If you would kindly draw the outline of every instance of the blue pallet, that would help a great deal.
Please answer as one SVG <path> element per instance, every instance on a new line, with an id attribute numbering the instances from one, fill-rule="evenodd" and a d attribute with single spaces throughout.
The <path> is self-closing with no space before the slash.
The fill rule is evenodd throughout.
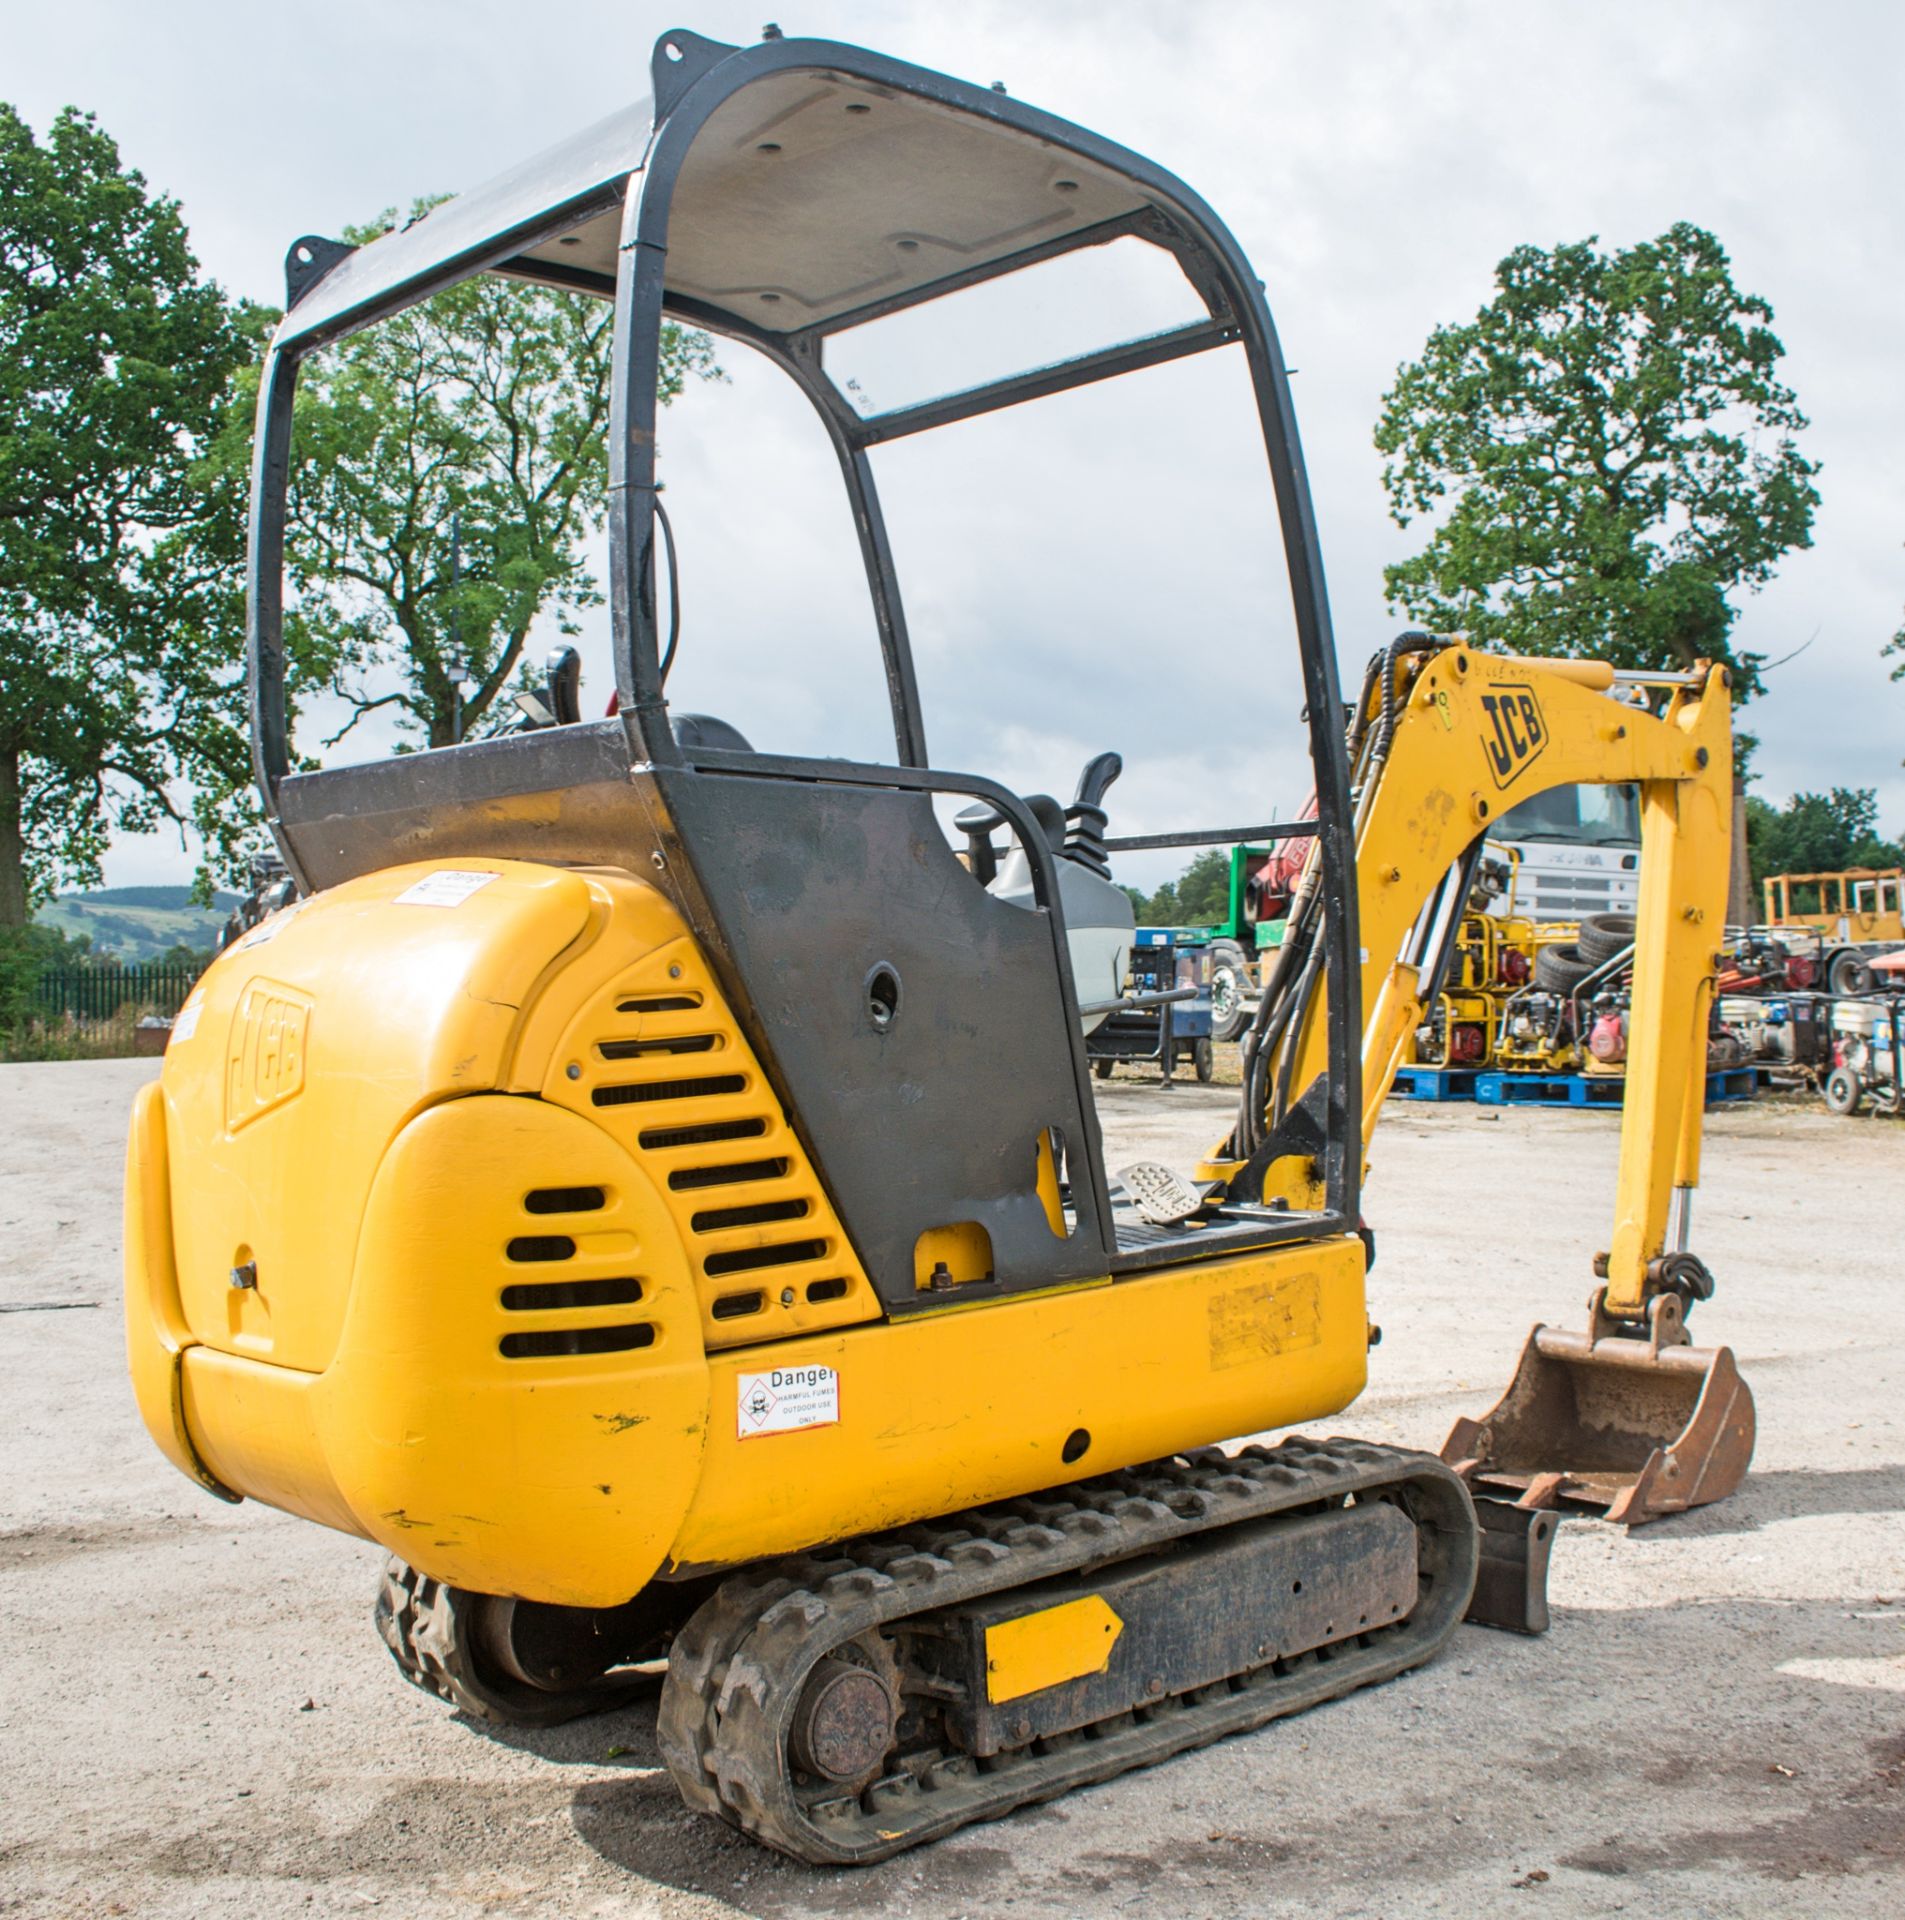
<path id="1" fill-rule="evenodd" d="M 1410 1066 L 1398 1070 L 1392 1088 L 1392 1096 L 1418 1101 L 1474 1100 L 1478 1070 L 1471 1068 L 1433 1068 Z"/>
<path id="2" fill-rule="evenodd" d="M 1705 1104 L 1710 1105 L 1754 1099 L 1758 1093 L 1760 1077 L 1757 1068 L 1742 1067 L 1707 1074 Z"/>
<path id="3" fill-rule="evenodd" d="M 1622 1076 L 1478 1073 L 1474 1096 L 1478 1104 L 1498 1106 L 1516 1104 L 1582 1107 L 1612 1107 L 1622 1104 L 1626 1084 Z M 1705 1104 L 1711 1105 L 1753 1098 L 1757 1090 L 1757 1072 L 1750 1067 L 1710 1072 L 1706 1077 Z"/>

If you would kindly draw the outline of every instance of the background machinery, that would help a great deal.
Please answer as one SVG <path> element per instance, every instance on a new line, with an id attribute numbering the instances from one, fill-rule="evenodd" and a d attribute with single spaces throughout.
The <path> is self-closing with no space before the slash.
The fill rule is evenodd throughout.
<path id="1" fill-rule="evenodd" d="M 1274 823 L 1252 832 L 1251 839 L 1229 846 L 1224 918 L 1215 922 L 1142 928 L 1149 944 L 1170 945 L 1182 956 L 1202 949 L 1209 957 L 1201 970 L 1208 975 L 1212 1040 L 1222 1044 L 1242 1035 L 1261 985 L 1262 970 L 1283 935 L 1294 882 L 1310 851 L 1307 838 L 1284 839 Z M 1299 815 L 1298 835 L 1314 814 L 1313 801 Z M 1172 844 L 1176 836 L 1156 836 Z M 1144 838 L 1127 844 L 1146 845 Z"/>
<path id="2" fill-rule="evenodd" d="M 1835 995 L 1853 996 L 1872 992 L 1877 982 L 1870 962 L 1897 949 L 1905 939 L 1905 920 L 1901 920 L 1901 888 L 1905 886 L 1905 869 L 1858 869 L 1772 875 L 1763 882 L 1766 927 L 1808 935 L 1818 979 Z"/>
<path id="3" fill-rule="evenodd" d="M 126 1305 L 133 1386 L 155 1443 L 211 1494 L 262 1499 L 389 1549 L 378 1623 L 404 1671 L 478 1717 L 549 1722 L 612 1698 L 633 1664 L 663 1656 L 661 1750 L 686 1801 L 808 1861 L 862 1862 L 1333 1697 L 1431 1659 L 1468 1608 L 1482 1546 L 1471 1486 L 1523 1504 L 1607 1500 L 1627 1519 L 1720 1496 L 1745 1467 L 1751 1403 L 1682 1325 L 1712 1284 L 1687 1242 L 1699 1136 L 1698 1073 L 1722 902 L 1730 753 L 1724 671 L 1647 682 L 1645 708 L 1612 700 L 1608 666 L 1504 659 L 1417 635 L 1378 656 L 1346 744 L 1327 606 L 1283 362 L 1256 274 L 1209 208 L 1155 164 L 1005 96 L 838 44 L 777 39 L 741 51 L 676 31 L 658 43 L 646 102 L 356 251 L 307 237 L 291 250 L 288 307 L 263 367 L 249 583 L 254 748 L 268 819 L 298 897 L 241 934 L 203 976 L 135 1110 L 127 1159 Z M 1290 586 L 1317 807 L 1285 937 L 1253 1020 L 1238 1123 L 1194 1184 L 1161 1169 L 1106 1170 L 1083 1028 L 1121 936 L 1102 824 L 933 763 L 869 451 L 887 441 L 1186 355 L 1236 347 L 1262 427 Z M 615 303 L 610 580 L 619 713 L 360 766 L 296 769 L 289 749 L 282 643 L 286 459 L 301 358 L 476 272 L 540 279 Z M 1510 1400 L 1442 1458 L 1343 1439 L 1217 1450 L 1225 1439 L 1334 1416 L 1367 1378 L 1365 1144 L 1404 1046 L 1438 987 L 1486 835 L 1503 809 L 1557 781 L 1637 782 L 1643 838 L 1619 1194 L 1586 1333 L 1534 1335 Z M 803 760 L 669 713 L 654 595 L 656 364 L 668 316 L 745 341 L 812 402 L 858 529 L 895 732 L 887 761 Z M 1195 323 L 884 414 L 856 411 L 827 374 L 834 332 L 1113 238 L 1164 251 L 1202 303 Z M 993 875 L 959 858 L 934 797 L 980 806 L 1010 844 Z"/>

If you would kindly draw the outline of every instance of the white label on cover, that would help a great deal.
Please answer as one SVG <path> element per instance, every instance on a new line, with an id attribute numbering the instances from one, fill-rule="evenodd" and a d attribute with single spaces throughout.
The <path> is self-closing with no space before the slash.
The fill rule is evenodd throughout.
<path id="1" fill-rule="evenodd" d="M 297 902 L 275 912 L 239 940 L 232 951 L 242 952 L 267 943 L 277 937 L 302 909 L 304 902 Z"/>
<path id="2" fill-rule="evenodd" d="M 836 1369 L 818 1366 L 800 1366 L 738 1376 L 737 1428 L 740 1439 L 839 1423 L 839 1375 Z"/>
<path id="3" fill-rule="evenodd" d="M 395 903 L 442 908 L 455 908 L 499 876 L 494 872 L 446 869 L 436 871 L 414 884 L 396 897 Z"/>
<path id="4" fill-rule="evenodd" d="M 183 1042 L 190 1039 L 196 1031 L 202 1009 L 202 1001 L 195 998 L 182 1009 L 173 1022 L 170 1038 L 171 1043 Z"/>

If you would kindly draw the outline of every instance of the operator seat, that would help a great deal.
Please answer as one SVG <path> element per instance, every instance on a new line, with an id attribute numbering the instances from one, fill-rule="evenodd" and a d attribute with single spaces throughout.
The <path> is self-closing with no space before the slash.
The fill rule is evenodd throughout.
<path id="1" fill-rule="evenodd" d="M 1083 1030 L 1089 1035 L 1107 1016 L 1108 1004 L 1121 998 L 1136 915 L 1129 895 L 1112 882 L 1105 842 L 1104 793 L 1123 769 L 1121 757 L 1108 751 L 1087 764 L 1070 808 L 1043 794 L 1025 795 L 1025 802 L 1054 856 L 1075 990 L 1080 1009 L 1096 1006 L 1100 1011 L 1082 1014 Z M 1030 910 L 1037 904 L 1032 868 L 1026 849 L 1015 843 L 1002 859 L 990 835 L 1005 819 L 989 802 L 980 801 L 956 814 L 954 823 L 967 837 L 966 865 L 994 898 Z"/>

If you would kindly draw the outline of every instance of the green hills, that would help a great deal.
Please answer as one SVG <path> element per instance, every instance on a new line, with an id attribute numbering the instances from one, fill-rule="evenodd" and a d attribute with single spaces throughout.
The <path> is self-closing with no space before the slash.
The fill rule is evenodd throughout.
<path id="1" fill-rule="evenodd" d="M 109 888 L 59 897 L 35 911 L 34 920 L 70 938 L 87 937 L 94 957 L 113 957 L 130 964 L 155 961 L 181 945 L 203 953 L 212 948 L 237 895 L 217 893 L 213 909 L 195 904 L 185 886 L 140 886 Z"/>

